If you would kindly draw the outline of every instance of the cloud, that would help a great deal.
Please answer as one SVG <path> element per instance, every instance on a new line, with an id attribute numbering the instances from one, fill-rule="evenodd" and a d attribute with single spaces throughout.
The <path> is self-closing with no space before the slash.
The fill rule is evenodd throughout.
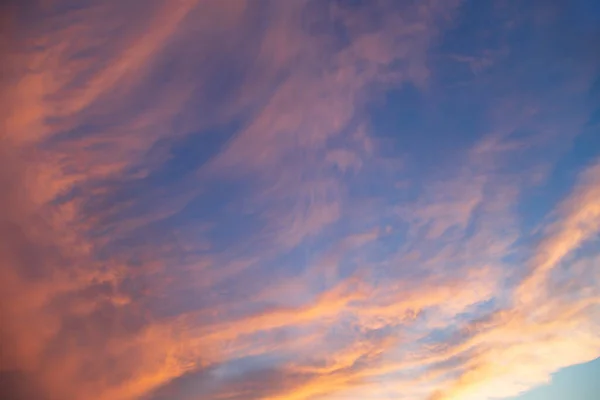
<path id="1" fill-rule="evenodd" d="M 600 343 L 595 332 L 597 328 L 593 315 L 597 312 L 599 301 L 598 292 L 584 283 L 585 275 L 578 271 L 565 275 L 557 271 L 562 259 L 573 252 L 587 240 L 592 239 L 598 232 L 598 226 L 594 226 L 594 210 L 597 196 L 593 194 L 598 188 L 597 175 L 597 165 L 593 165 L 581 173 L 579 181 L 572 192 L 557 209 L 556 221 L 549 224 L 544 237 L 535 248 L 530 260 L 531 271 L 514 289 L 511 305 L 500 313 L 493 314 L 491 319 L 471 332 L 469 339 L 452 350 L 452 354 L 471 353 L 464 369 L 454 383 L 433 397 L 437 399 L 466 399 L 492 395 L 502 397 L 517 395 L 532 386 L 549 381 L 551 373 L 564 366 L 582 363 L 593 360 L 598 352 Z M 554 279 L 576 283 L 590 288 L 579 296 L 551 290 Z M 553 278 L 550 271 L 554 271 L 560 274 Z M 580 218 L 585 214 L 585 222 Z M 585 258 L 590 255 L 578 255 Z"/>
<path id="2" fill-rule="evenodd" d="M 595 242 L 598 232 L 600 172 L 597 162 L 585 169 L 559 205 L 549 204 L 535 227 L 521 222 L 521 203 L 533 184 L 543 188 L 572 133 L 587 116 L 577 105 L 586 79 L 561 81 L 549 89 L 527 81 L 539 75 L 535 68 L 514 67 L 514 57 L 537 46 L 515 47 L 501 28 L 501 48 L 442 58 L 469 11 L 458 1 L 395 2 L 191 0 L 80 4 L 62 0 L 2 11 L 9 35 L 3 35 L 1 51 L 9 61 L 1 88 L 0 185 L 0 334 L 0 390 L 13 398 L 126 400 L 195 399 L 290 399 L 481 398 L 512 395 L 546 381 L 556 369 L 591 359 L 600 352 L 597 330 L 598 301 Z M 388 99 L 390 93 L 410 86 L 420 92 L 431 120 L 421 126 L 428 141 L 445 137 L 459 118 L 468 136 L 427 169 L 414 168 L 401 126 L 388 128 L 399 136 L 385 139 L 373 119 L 373 107 L 409 108 Z M 445 80 L 457 60 L 478 71 L 463 84 L 480 107 L 461 115 L 464 95 Z M 514 82 L 498 69 L 503 66 L 518 77 Z M 486 121 L 474 127 L 463 122 L 470 118 Z M 541 51 L 540 59 L 553 61 L 555 55 Z"/>
<path id="3" fill-rule="evenodd" d="M 582 174 L 570 198 L 565 201 L 560 207 L 558 221 L 548 227 L 549 232 L 540 245 L 534 261 L 533 270 L 521 284 L 518 290 L 519 301 L 527 303 L 540 292 L 544 292 L 544 283 L 548 281 L 548 275 L 567 255 L 598 234 L 600 227 L 600 205 L 597 200 L 600 188 L 600 165 L 593 165 Z"/>

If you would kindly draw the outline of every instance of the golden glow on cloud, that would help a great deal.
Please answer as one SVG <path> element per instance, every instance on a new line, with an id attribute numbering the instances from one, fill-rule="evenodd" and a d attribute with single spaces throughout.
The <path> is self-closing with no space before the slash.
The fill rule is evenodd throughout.
<path id="1" fill-rule="evenodd" d="M 600 294 L 597 241 L 600 230 L 600 159 L 582 167 L 577 179 L 537 227 L 525 226 L 516 209 L 532 182 L 542 181 L 550 159 L 517 172 L 510 167 L 528 151 L 554 139 L 542 110 L 556 110 L 561 88 L 533 99 L 511 92 L 503 102 L 532 102 L 523 106 L 498 104 L 488 113 L 495 132 L 483 132 L 478 140 L 444 144 L 457 156 L 439 161 L 440 175 L 423 171 L 411 176 L 409 155 L 371 127 L 367 104 L 376 103 L 382 87 L 413 87 L 423 92 L 432 113 L 441 106 L 428 97 L 437 83 L 431 55 L 462 12 L 461 1 L 373 2 L 371 14 L 352 7 L 300 0 L 260 3 L 241 0 L 153 0 L 146 3 L 97 1 L 94 6 L 40 2 L 31 13 L 6 9 L 2 20 L 13 21 L 10 40 L 0 48 L 10 62 L 2 85 L 0 153 L 0 328 L 0 375 L 16 372 L 39 391 L 40 400 L 123 400 L 200 399 L 329 400 L 368 399 L 474 400 L 513 396 L 548 381 L 559 368 L 592 360 L 600 355 Z M 497 51 L 479 60 L 478 74 L 510 52 Z M 557 130 L 571 130 L 583 117 L 553 119 Z M 535 139 L 510 136 L 518 128 L 537 132 Z M 179 158 L 193 165 L 186 170 L 171 166 Z M 341 40 L 332 25 L 346 32 Z"/>

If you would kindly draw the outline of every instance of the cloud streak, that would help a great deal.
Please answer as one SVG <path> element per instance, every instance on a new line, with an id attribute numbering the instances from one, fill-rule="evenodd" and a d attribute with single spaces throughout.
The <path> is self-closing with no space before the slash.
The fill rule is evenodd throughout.
<path id="1" fill-rule="evenodd" d="M 402 2 L 191 0 L 75 3 L 63 0 L 33 2 L 28 10 L 15 6 L 3 8 L 2 54 L 8 61 L 2 83 L 0 154 L 0 388 L 9 399 L 74 400 L 248 399 L 277 400 L 419 399 L 432 400 L 507 398 L 548 381 L 555 370 L 600 356 L 597 240 L 600 229 L 600 172 L 598 148 L 577 157 L 577 144 L 596 105 L 586 103 L 599 64 L 582 45 L 569 52 L 575 63 L 561 61 L 568 45 L 549 48 L 543 34 L 559 28 L 568 42 L 593 42 L 594 24 L 567 25 L 565 14 L 581 18 L 579 7 L 552 1 L 552 6 L 478 5 L 459 1 Z M 480 16 L 490 15 L 489 26 L 479 26 Z M 542 71 L 538 62 L 555 67 Z"/>

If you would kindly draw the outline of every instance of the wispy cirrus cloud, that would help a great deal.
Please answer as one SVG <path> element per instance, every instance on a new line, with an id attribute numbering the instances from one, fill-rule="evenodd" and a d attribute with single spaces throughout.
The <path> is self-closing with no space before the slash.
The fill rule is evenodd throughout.
<path id="1" fill-rule="evenodd" d="M 565 25 L 563 15 L 577 15 L 579 7 L 554 4 L 550 7 L 483 6 L 474 14 L 472 3 L 456 1 L 397 2 L 190 0 L 153 2 L 36 2 L 27 10 L 15 7 L 2 12 L 10 33 L 2 44 L 9 66 L 2 84 L 3 125 L 0 140 L 0 297 L 2 305 L 0 388 L 14 398 L 135 400 L 186 399 L 457 399 L 507 397 L 547 381 L 555 370 L 599 356 L 597 250 L 600 176 L 596 152 L 570 169 L 575 184 L 555 187 L 557 171 L 594 108 L 584 102 L 599 63 L 580 46 L 570 54 L 579 63 L 557 62 L 553 69 L 540 72 L 539 65 L 553 63 L 568 46 L 547 48 L 541 36 L 558 26 L 569 41 L 593 37 L 584 23 L 577 29 Z M 492 23 L 482 28 L 472 16 L 488 14 Z M 551 194 L 533 210 L 540 192 Z"/>

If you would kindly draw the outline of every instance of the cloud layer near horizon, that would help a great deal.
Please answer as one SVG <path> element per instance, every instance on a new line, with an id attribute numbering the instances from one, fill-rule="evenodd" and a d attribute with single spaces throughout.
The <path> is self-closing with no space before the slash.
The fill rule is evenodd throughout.
<path id="1" fill-rule="evenodd" d="M 59 0 L 9 6 L 2 10 L 3 71 L 0 152 L 0 390 L 17 399 L 64 400 L 249 400 L 330 400 L 371 399 L 475 400 L 510 397 L 548 381 L 553 371 L 600 357 L 600 144 L 597 140 L 600 62 L 592 1 L 515 2 L 421 1 L 349 1 L 139 0 L 78 2 Z"/>

